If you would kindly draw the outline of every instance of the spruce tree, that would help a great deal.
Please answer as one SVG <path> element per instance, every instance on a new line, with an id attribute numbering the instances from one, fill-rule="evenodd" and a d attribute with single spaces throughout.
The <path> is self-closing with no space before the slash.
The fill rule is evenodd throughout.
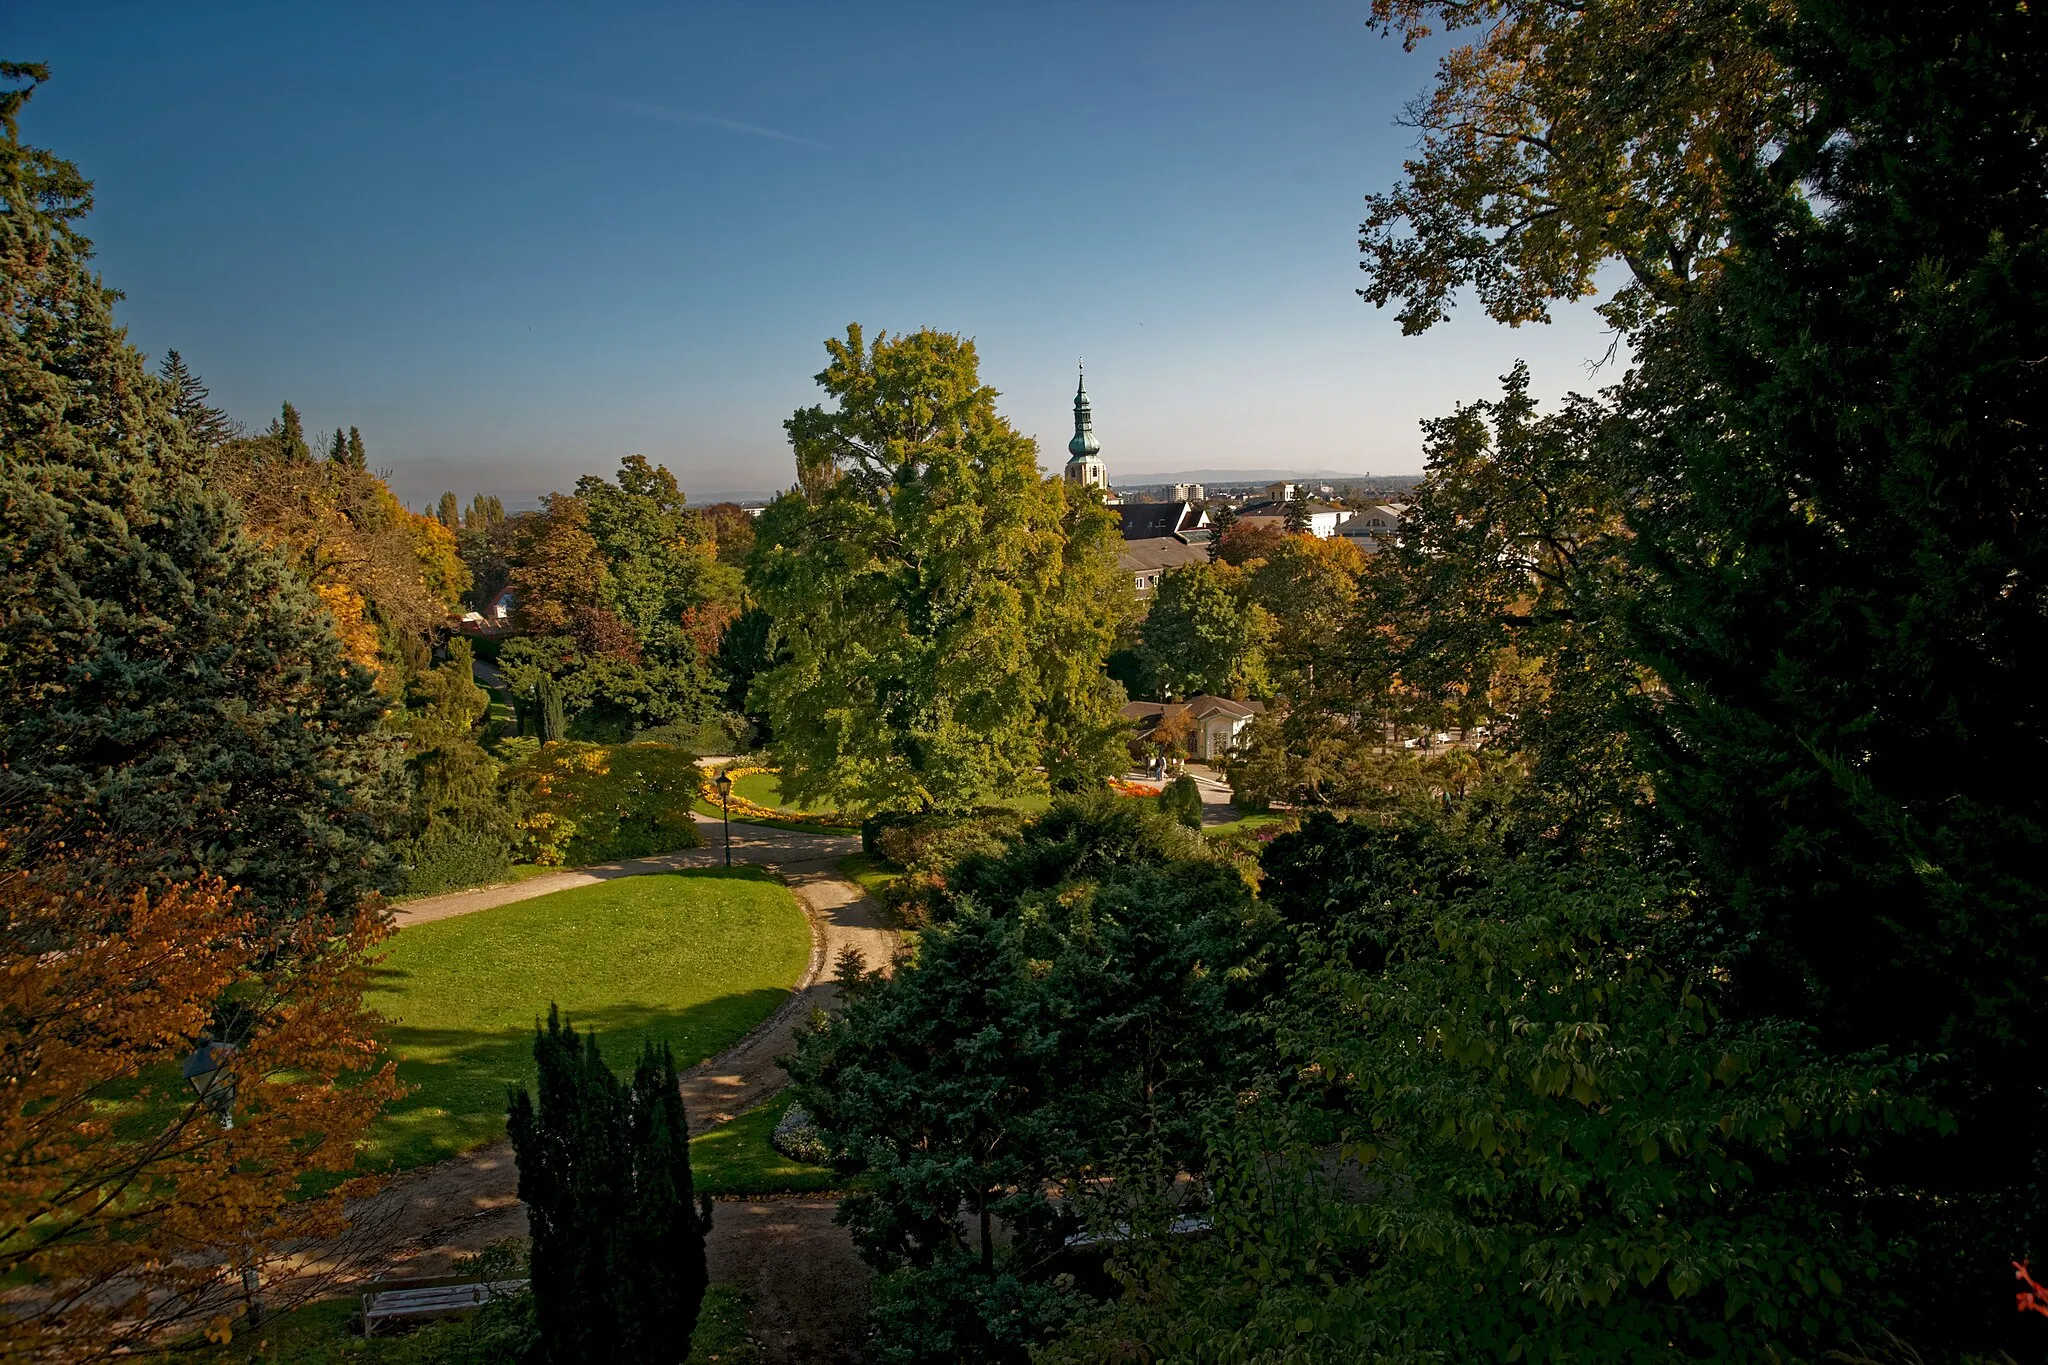
<path id="1" fill-rule="evenodd" d="M 346 465 L 347 457 L 346 437 L 340 428 L 336 428 L 330 441 L 326 457 L 329 463 L 338 467 Z"/>
<path id="2" fill-rule="evenodd" d="M 189 367 L 176 349 L 167 351 L 158 373 L 170 389 L 171 414 L 180 421 L 193 444 L 202 449 L 213 449 L 235 437 L 239 428 L 223 411 L 209 404 L 210 391 Z"/>
<path id="3" fill-rule="evenodd" d="M 357 428 L 352 425 L 348 430 L 346 462 L 350 468 L 360 471 L 366 469 L 366 453 L 364 443 Z"/>
<path id="4" fill-rule="evenodd" d="M 551 1004 L 545 1027 L 536 1029 L 537 1099 L 523 1087 L 511 1093 L 507 1125 L 519 1168 L 519 1196 L 528 1209 L 532 1234 L 531 1271 L 541 1358 L 555 1365 L 650 1364 L 681 1361 L 686 1356 L 706 1285 L 703 1239 L 711 1220 L 709 1200 L 695 1201 L 689 1161 L 687 1123 L 673 1057 L 666 1045 L 645 1044 L 630 1085 L 622 1085 L 604 1061 L 593 1036 L 576 1032 Z"/>
<path id="5" fill-rule="evenodd" d="M 348 662 L 320 603 L 280 560 L 247 537 L 237 507 L 193 475 L 201 456 L 173 409 L 169 387 L 151 378 L 112 317 L 113 295 L 90 270 L 90 244 L 75 226 L 90 207 L 90 186 L 72 165 L 20 142 L 15 120 L 43 69 L 8 65 L 0 75 L 29 85 L 0 95 L 0 267 L 11 325 L 0 329 L 0 760 L 5 802 L 101 826 L 132 849 L 143 871 L 180 880 L 209 871 L 241 886 L 254 905 L 274 915 L 349 911 L 364 888 L 381 883 L 386 863 L 371 815 L 388 748 L 370 676 Z"/>
<path id="6" fill-rule="evenodd" d="M 303 462 L 312 459 L 312 451 L 305 437 L 301 415 L 290 402 L 284 402 L 279 418 L 275 419 L 265 433 L 272 446 L 274 455 L 284 462 Z"/>

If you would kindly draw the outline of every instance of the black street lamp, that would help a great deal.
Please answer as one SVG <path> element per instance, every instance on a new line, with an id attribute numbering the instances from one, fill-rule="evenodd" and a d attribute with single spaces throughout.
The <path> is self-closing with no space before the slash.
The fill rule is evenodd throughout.
<path id="1" fill-rule="evenodd" d="M 235 1044 L 214 1040 L 209 1033 L 200 1037 L 196 1050 L 184 1060 L 180 1071 L 200 1102 L 213 1113 L 223 1130 L 233 1130 L 233 1109 L 237 1092 L 236 1078 L 228 1065 L 239 1050 Z M 252 1327 L 262 1322 L 263 1312 L 258 1271 L 251 1263 L 242 1269 L 241 1278 L 248 1321 Z"/>
<path id="2" fill-rule="evenodd" d="M 715 786 L 720 796 L 724 819 L 724 839 L 725 865 L 729 868 L 732 864 L 731 853 L 729 797 L 733 783 L 729 774 L 722 771 L 715 778 Z"/>
<path id="3" fill-rule="evenodd" d="M 182 1064 L 182 1075 L 198 1098 L 214 1115 L 223 1129 L 233 1130 L 232 1112 L 236 1096 L 236 1078 L 226 1067 L 238 1050 L 234 1044 L 215 1041 L 208 1035 L 202 1035 L 197 1048 Z"/>

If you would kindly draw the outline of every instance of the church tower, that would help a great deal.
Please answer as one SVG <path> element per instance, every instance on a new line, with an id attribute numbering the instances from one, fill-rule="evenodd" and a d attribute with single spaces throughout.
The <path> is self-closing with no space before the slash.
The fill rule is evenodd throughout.
<path id="1" fill-rule="evenodd" d="M 1099 456 L 1100 446 L 1092 430 L 1092 414 L 1082 372 L 1074 402 L 1075 433 L 1069 443 L 1070 459 L 1064 467 L 1064 479 L 1069 486 L 1077 489 L 1098 488 L 1108 495 L 1109 489 L 1105 465 Z"/>

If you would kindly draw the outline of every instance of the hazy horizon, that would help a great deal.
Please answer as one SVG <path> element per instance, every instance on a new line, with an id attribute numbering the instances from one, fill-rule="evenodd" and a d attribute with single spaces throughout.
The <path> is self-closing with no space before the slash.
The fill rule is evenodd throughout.
<path id="1" fill-rule="evenodd" d="M 407 503 L 486 490 L 516 504 L 642 452 L 705 493 L 784 488 L 793 477 L 781 421 L 817 398 L 824 339 L 857 320 L 871 332 L 933 326 L 973 336 L 1004 414 L 1038 440 L 1048 469 L 1064 459 L 1076 360 L 1085 357 L 1098 434 L 1113 480 L 1205 467 L 1418 471 L 1421 421 L 1496 391 L 1496 377 L 1526 357 L 1541 396 L 1597 385 L 1610 339 L 1586 305 L 1561 311 L 1556 325 L 1508 331 L 1464 306 L 1452 322 L 1416 339 L 1354 296 L 1362 195 L 1391 183 L 1410 138 L 1393 120 L 1430 79 L 1434 59 L 1368 33 L 1360 4 L 963 7 L 908 2 L 853 12 L 823 5 L 631 7 L 574 15 L 535 5 L 212 5 L 203 10 L 29 1 L 10 13 L 10 55 L 54 68 L 21 120 L 23 138 L 78 163 L 98 188 L 89 230 L 133 341 L 154 359 L 177 347 L 233 415 L 258 428 L 290 399 L 315 433 L 355 424 Z"/>

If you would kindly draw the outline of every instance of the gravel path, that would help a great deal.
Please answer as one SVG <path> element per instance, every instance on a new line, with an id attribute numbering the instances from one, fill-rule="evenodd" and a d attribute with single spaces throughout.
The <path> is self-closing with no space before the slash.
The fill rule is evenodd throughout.
<path id="1" fill-rule="evenodd" d="M 858 838 L 733 824 L 732 860 L 768 867 L 788 884 L 811 920 L 814 947 L 809 967 L 790 998 L 769 1020 L 728 1049 L 687 1072 L 682 1082 L 692 1135 L 728 1121 L 772 1096 L 787 1079 L 772 1059 L 792 1050 L 796 1024 L 837 1000 L 836 965 L 844 953 L 854 951 L 870 970 L 889 963 L 898 937 L 857 885 L 837 875 L 836 862 L 859 849 Z M 713 1281 L 739 1285 L 755 1297 L 755 1332 L 770 1362 L 857 1360 L 867 1275 L 845 1231 L 831 1222 L 837 1202 L 827 1196 L 720 1201 L 707 1247 Z M 351 1212 L 357 1227 L 347 1279 L 359 1280 L 442 1273 L 459 1256 L 529 1233 L 510 1144 L 503 1140 L 399 1177 Z M 724 855 L 721 823 L 699 815 L 706 848 L 538 876 L 525 882 L 425 898 L 397 907 L 393 917 L 402 929 L 615 878 L 722 864 Z"/>

